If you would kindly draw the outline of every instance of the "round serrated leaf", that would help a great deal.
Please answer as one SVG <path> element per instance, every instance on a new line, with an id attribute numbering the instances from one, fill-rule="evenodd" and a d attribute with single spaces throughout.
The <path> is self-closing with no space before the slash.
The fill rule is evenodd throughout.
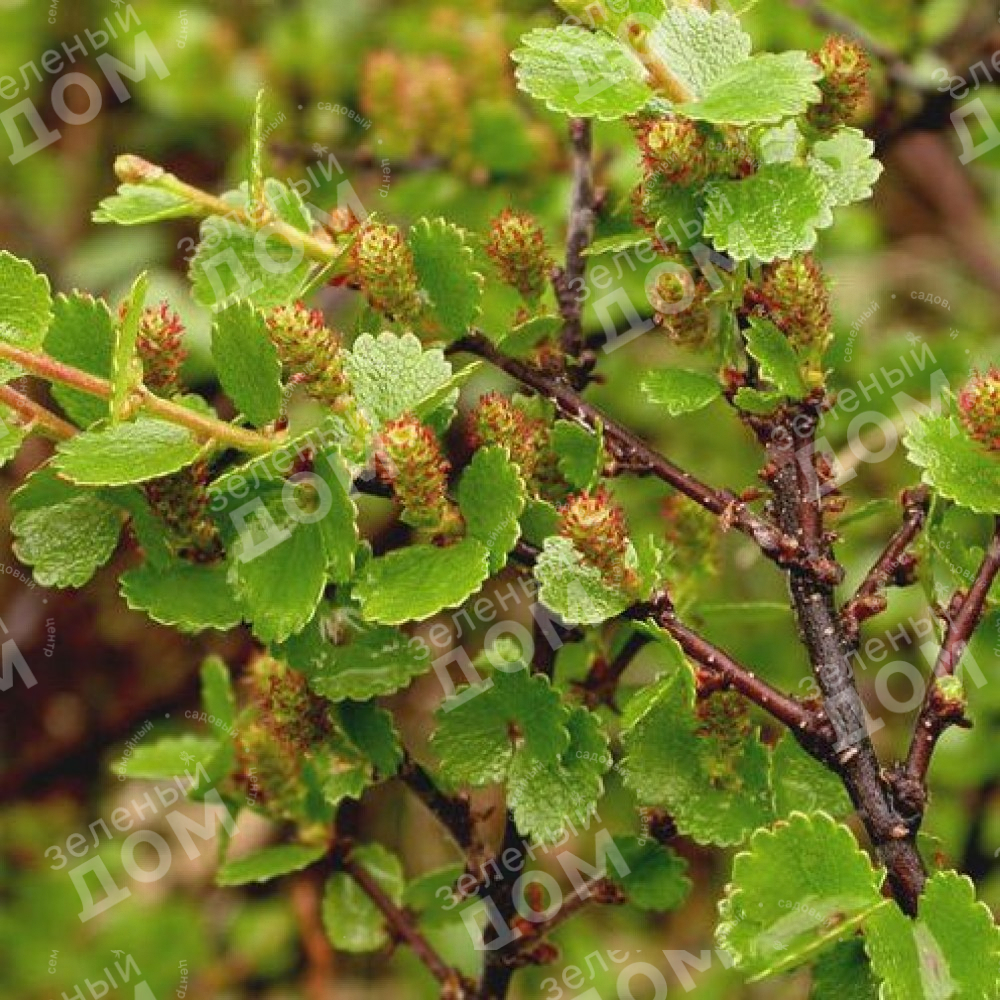
<path id="1" fill-rule="evenodd" d="M 413 225 L 408 235 L 408 242 L 413 255 L 415 268 L 422 287 L 429 297 L 431 309 L 439 326 L 448 339 L 454 339 L 464 335 L 478 314 L 483 291 L 483 277 L 473 267 L 473 250 L 466 244 L 465 232 L 443 219 L 430 220 L 422 219 Z"/>
<path id="2" fill-rule="evenodd" d="M 628 596 L 606 584 L 600 570 L 584 563 L 583 557 L 575 548 L 570 540 L 560 536 L 552 536 L 545 539 L 544 546 L 535 566 L 535 577 L 539 584 L 539 599 L 567 622 L 582 624 L 599 624 L 620 614 L 629 604 Z"/>
<path id="3" fill-rule="evenodd" d="M 993 456 L 971 439 L 958 425 L 955 419 L 943 414 L 926 416 L 912 423 L 904 439 L 910 461 L 923 469 L 922 480 L 943 496 L 979 513 L 1000 513 L 1000 456 Z"/>
<path id="4" fill-rule="evenodd" d="M 854 930 L 879 907 L 888 905 L 880 893 L 885 871 L 876 870 L 848 827 L 821 813 L 793 813 L 788 820 L 755 832 L 746 851 L 735 856 L 731 883 L 720 905 L 720 922 L 717 929 L 717 943 L 731 955 L 737 967 L 757 979 L 775 975 L 811 960 Z"/>
<path id="5" fill-rule="evenodd" d="M 120 579 L 121 592 L 130 609 L 145 611 L 154 621 L 175 627 L 182 632 L 196 633 L 210 627 L 224 632 L 241 622 L 242 611 L 227 581 L 227 571 L 225 565 L 207 566 L 177 561 L 164 566 L 153 567 L 147 564 L 124 573 Z"/>
<path id="6" fill-rule="evenodd" d="M 0 254 L 0 339 L 19 348 L 31 350 L 41 347 L 52 318 L 52 302 L 48 278 L 37 273 L 31 263 L 3 250 Z M 0 384 L 23 374 L 20 366 L 5 360 L 0 360 Z"/>
<path id="7" fill-rule="evenodd" d="M 281 366 L 276 348 L 270 339 L 264 317 L 248 303 L 236 303 L 216 313 L 212 329 L 212 354 L 222 389 L 252 424 L 262 426 L 276 419 L 280 412 L 282 401 Z"/>
<path id="8" fill-rule="evenodd" d="M 507 555 L 514 547 L 521 533 L 519 518 L 524 510 L 526 494 L 525 484 L 516 466 L 512 463 L 506 450 L 500 447 L 479 448 L 464 472 L 458 487 L 458 501 L 469 534 L 487 546 L 490 552 L 490 573 L 497 573 L 505 565 Z"/>
<path id="9" fill-rule="evenodd" d="M 217 885 L 227 887 L 256 883 L 265 883 L 277 877 L 302 870 L 321 858 L 328 852 L 325 845 L 283 844 L 267 847 L 250 855 L 227 862 L 217 873 L 215 879 Z"/>
<path id="10" fill-rule="evenodd" d="M 722 391 L 717 377 L 698 372 L 682 369 L 661 369 L 646 373 L 641 384 L 642 390 L 650 402 L 664 406 L 672 417 L 702 409 L 720 396 Z"/>
<path id="11" fill-rule="evenodd" d="M 389 935 L 383 916 L 371 899 L 350 875 L 338 871 L 328 879 L 323 896 L 322 913 L 324 927 L 331 942 L 337 950 L 353 953 L 376 951 L 389 943 Z M 369 844 L 356 848 L 351 855 L 351 860 L 363 866 L 374 880 L 396 905 L 400 904 L 405 886 L 402 865 L 398 858 L 379 844 Z"/>
<path id="12" fill-rule="evenodd" d="M 691 889 L 692 883 L 686 876 L 687 862 L 673 851 L 654 840 L 642 840 L 633 836 L 620 836 L 613 838 L 630 871 L 623 877 L 609 869 L 609 875 L 625 889 L 630 904 L 642 910 L 660 912 L 676 909 L 683 903 Z"/>

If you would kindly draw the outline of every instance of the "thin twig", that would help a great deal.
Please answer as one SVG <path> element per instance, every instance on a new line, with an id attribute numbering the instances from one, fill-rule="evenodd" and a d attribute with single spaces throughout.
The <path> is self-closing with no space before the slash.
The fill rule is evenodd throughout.
<path id="1" fill-rule="evenodd" d="M 893 536 L 852 597 L 841 610 L 841 620 L 848 638 L 852 644 L 856 644 L 861 622 L 882 612 L 886 608 L 885 590 L 892 582 L 900 585 L 910 582 L 915 562 L 908 549 L 923 528 L 929 511 L 931 494 L 927 486 L 920 486 L 912 490 L 905 491 L 901 499 L 904 507 L 903 523 Z"/>
<path id="2" fill-rule="evenodd" d="M 934 751 L 940 736 L 952 725 L 966 725 L 964 697 L 950 696 L 942 689 L 941 680 L 955 675 L 970 640 L 981 619 L 990 589 L 1000 573 L 1000 516 L 995 521 L 994 533 L 973 583 L 967 593 L 956 592 L 949 610 L 947 631 L 926 691 L 909 751 L 904 773 L 904 783 L 900 786 L 903 799 L 921 814 L 927 798 L 927 777 Z"/>
<path id="3" fill-rule="evenodd" d="M 753 539 L 765 554 L 783 566 L 800 566 L 809 574 L 832 583 L 838 583 L 844 573 L 835 561 L 825 556 L 814 558 L 805 553 L 798 541 L 784 532 L 775 524 L 757 515 L 730 491 L 714 489 L 675 465 L 631 431 L 608 417 L 586 402 L 566 383 L 519 360 L 505 355 L 482 333 L 474 331 L 450 345 L 448 353 L 467 352 L 483 358 L 554 403 L 563 415 L 594 429 L 600 424 L 603 428 L 605 445 L 611 457 L 629 468 L 640 468 L 663 481 Z"/>
<path id="4" fill-rule="evenodd" d="M 615 697 L 619 681 L 640 651 L 653 640 L 644 632 L 635 631 L 626 641 L 616 656 L 610 661 L 602 656 L 594 662 L 583 681 L 577 682 L 574 686 L 583 693 L 585 700 L 589 707 L 605 705 L 616 711 Z"/>
<path id="5" fill-rule="evenodd" d="M 425 769 L 406 753 L 398 775 L 448 830 L 457 845 L 467 854 L 471 854 L 476 846 L 475 835 L 475 820 L 467 796 L 447 796 L 439 790 Z"/>
<path id="6" fill-rule="evenodd" d="M 29 432 L 37 428 L 56 440 L 67 440 L 77 434 L 77 428 L 62 419 L 43 406 L 8 385 L 0 385 L 0 402 L 7 406 L 21 418 L 20 423 L 25 431 Z"/>

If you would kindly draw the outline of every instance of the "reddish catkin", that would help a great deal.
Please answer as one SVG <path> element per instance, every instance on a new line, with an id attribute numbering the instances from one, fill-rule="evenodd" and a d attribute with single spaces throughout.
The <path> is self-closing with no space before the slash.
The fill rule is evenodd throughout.
<path id="1" fill-rule="evenodd" d="M 408 414 L 386 424 L 377 437 L 375 455 L 376 470 L 380 478 L 391 485 L 404 510 L 404 520 L 412 526 L 438 532 L 444 532 L 456 527 L 457 514 L 447 496 L 448 474 L 451 468 L 433 431 L 413 415 Z"/>
<path id="2" fill-rule="evenodd" d="M 147 500 L 154 512 L 168 529 L 172 547 L 179 556 L 197 562 L 210 562 L 222 554 L 222 545 L 217 527 L 210 514 L 210 497 L 208 491 L 209 469 L 206 462 L 200 461 L 171 475 L 148 481 L 143 487 Z"/>
<path id="3" fill-rule="evenodd" d="M 507 208 L 492 221 L 486 248 L 487 253 L 494 262 L 503 280 L 518 291 L 526 300 L 535 301 L 544 293 L 551 261 L 542 229 L 534 218 L 528 213 Z"/>
<path id="4" fill-rule="evenodd" d="M 586 491 L 570 496 L 559 510 L 559 534 L 570 540 L 588 563 L 601 571 L 607 581 L 625 591 L 634 590 L 638 585 L 638 576 L 634 568 L 627 565 L 630 543 L 623 510 L 612 499 L 603 487 L 599 487 L 595 492 Z"/>
<path id="5" fill-rule="evenodd" d="M 298 380 L 312 397 L 334 408 L 339 408 L 347 389 L 343 368 L 340 336 L 326 326 L 322 311 L 308 309 L 302 302 L 291 305 L 274 307 L 266 313 L 265 318 L 272 341 L 283 364 L 298 376 Z"/>
<path id="6" fill-rule="evenodd" d="M 386 315 L 405 322 L 414 320 L 422 308 L 418 293 L 419 283 L 416 274 L 413 256 L 398 227 L 379 223 L 369 223 L 362 227 L 350 251 L 352 275 L 373 308 Z"/>
<path id="7" fill-rule="evenodd" d="M 811 253 L 763 266 L 761 283 L 748 285 L 745 292 L 744 304 L 750 313 L 769 319 L 782 331 L 797 351 L 822 353 L 829 344 L 832 333 L 832 315 L 828 289 L 818 264 Z"/>
<path id="8" fill-rule="evenodd" d="M 163 396 L 170 396 L 182 391 L 180 370 L 188 354 L 182 344 L 185 329 L 178 314 L 164 301 L 160 305 L 144 308 L 140 318 L 137 345 L 138 355 L 142 363 L 144 384 L 152 391 Z M 123 318 L 127 306 L 123 303 L 119 311 L 119 319 Z"/>
<path id="9" fill-rule="evenodd" d="M 509 399 L 496 391 L 482 396 L 471 415 L 471 443 L 474 447 L 499 446 L 507 448 L 511 460 L 518 468 L 525 480 L 532 480 L 538 472 L 550 450 L 551 433 L 545 422 L 531 417 Z"/>
<path id="10" fill-rule="evenodd" d="M 986 373 L 977 373 L 965 384 L 958 397 L 958 409 L 961 422 L 970 435 L 991 450 L 1000 452 L 1000 369 L 992 365 Z"/>
<path id="11" fill-rule="evenodd" d="M 852 120 L 869 96 L 870 90 L 868 78 L 870 63 L 864 48 L 853 40 L 839 36 L 830 36 L 825 42 L 821 49 L 810 57 L 825 75 L 818 85 L 823 96 L 822 101 L 809 109 L 809 122 L 820 131 L 830 131 Z"/>

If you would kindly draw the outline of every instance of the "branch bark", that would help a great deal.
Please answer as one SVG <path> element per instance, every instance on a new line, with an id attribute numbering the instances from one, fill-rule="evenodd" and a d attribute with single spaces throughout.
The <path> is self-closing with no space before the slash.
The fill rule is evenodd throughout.
<path id="1" fill-rule="evenodd" d="M 77 434 L 77 428 L 62 419 L 40 404 L 8 385 L 1 385 L 0 390 L 0 402 L 10 408 L 20 419 L 22 427 L 28 432 L 38 428 L 55 440 L 67 440 Z"/>

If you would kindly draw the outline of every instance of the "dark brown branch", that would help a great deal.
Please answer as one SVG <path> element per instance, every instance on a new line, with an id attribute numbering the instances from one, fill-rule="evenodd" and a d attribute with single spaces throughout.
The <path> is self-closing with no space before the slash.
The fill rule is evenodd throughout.
<path id="1" fill-rule="evenodd" d="M 922 486 L 904 492 L 901 499 L 904 507 L 903 522 L 854 594 L 841 611 L 841 618 L 847 638 L 856 645 L 861 622 L 882 612 L 886 608 L 885 590 L 892 584 L 902 586 L 912 582 L 915 560 L 907 551 L 924 526 L 929 509 L 931 493 L 927 487 Z"/>
<path id="2" fill-rule="evenodd" d="M 616 656 L 610 661 L 602 656 L 594 662 L 583 681 L 574 683 L 574 687 L 582 693 L 585 701 L 589 707 L 594 708 L 600 705 L 605 705 L 616 711 L 615 697 L 620 679 L 638 654 L 653 639 L 645 633 L 636 631 L 630 636 Z"/>
<path id="3" fill-rule="evenodd" d="M 583 312 L 582 281 L 587 267 L 583 253 L 592 241 L 594 225 L 594 192 L 592 127 L 590 119 L 570 119 L 570 136 L 572 149 L 573 179 L 567 239 L 565 268 L 557 271 L 554 277 L 554 284 L 564 325 L 561 340 L 562 349 L 569 358 L 578 358 L 583 350 L 582 316 Z"/>
<path id="4" fill-rule="evenodd" d="M 475 986 L 464 979 L 459 971 L 447 965 L 438 953 L 418 929 L 413 915 L 404 909 L 398 907 L 364 866 L 348 857 L 339 858 L 340 867 L 351 876 L 383 915 L 395 939 L 405 942 L 441 985 L 449 989 L 448 996 L 457 1000 L 474 996 Z"/>
<path id="5" fill-rule="evenodd" d="M 921 816 L 927 799 L 927 777 L 932 757 L 940 736 L 952 725 L 969 725 L 966 719 L 964 697 L 956 692 L 949 695 L 940 682 L 955 675 L 962 657 L 981 618 L 989 592 L 1000 571 L 1000 517 L 997 517 L 992 539 L 972 585 L 966 593 L 956 591 L 949 609 L 946 634 L 927 688 L 911 744 L 900 788 L 901 795 Z"/>
<path id="6" fill-rule="evenodd" d="M 630 468 L 642 468 L 646 474 L 656 476 L 723 520 L 725 524 L 736 528 L 754 540 L 765 554 L 783 566 L 799 566 L 809 574 L 832 583 L 840 582 L 844 571 L 829 557 L 811 558 L 795 538 L 784 533 L 778 526 L 755 513 L 730 491 L 714 489 L 672 463 L 631 431 L 600 412 L 563 381 L 503 353 L 482 332 L 474 331 L 450 345 L 448 353 L 466 352 L 481 357 L 554 403 L 563 415 L 595 429 L 598 424 L 603 425 L 605 445 L 612 459 Z"/>
<path id="7" fill-rule="evenodd" d="M 849 643 L 836 610 L 833 586 L 796 567 L 789 568 L 789 585 L 798 625 L 824 698 L 824 713 L 833 726 L 837 739 L 834 749 L 837 757 L 829 762 L 840 775 L 880 859 L 886 867 L 894 897 L 905 912 L 915 914 L 926 876 L 915 841 L 916 829 L 900 811 L 889 785 L 883 780 L 881 767 L 867 729 L 865 714 L 848 656 Z M 832 557 L 822 521 L 822 489 L 816 463 L 815 442 L 818 405 L 806 402 L 777 421 L 753 422 L 754 429 L 767 449 L 776 511 L 782 530 L 799 538 L 810 555 Z"/>
<path id="8" fill-rule="evenodd" d="M 469 863 L 473 864 L 480 859 L 473 857 L 478 847 L 475 836 L 475 818 L 466 795 L 448 796 L 441 792 L 423 767 L 406 753 L 398 776 L 412 790 L 447 829 L 456 843 L 469 858 Z"/>
<path id="9" fill-rule="evenodd" d="M 672 604 L 666 594 L 660 594 L 652 605 L 657 623 L 673 636 L 686 654 L 702 668 L 699 677 L 701 685 L 710 689 L 731 689 L 737 692 L 790 729 L 805 746 L 822 758 L 828 757 L 832 749 L 832 730 L 821 720 L 820 715 L 796 699 L 782 693 L 757 676 L 726 653 L 699 635 L 680 621 Z"/>

